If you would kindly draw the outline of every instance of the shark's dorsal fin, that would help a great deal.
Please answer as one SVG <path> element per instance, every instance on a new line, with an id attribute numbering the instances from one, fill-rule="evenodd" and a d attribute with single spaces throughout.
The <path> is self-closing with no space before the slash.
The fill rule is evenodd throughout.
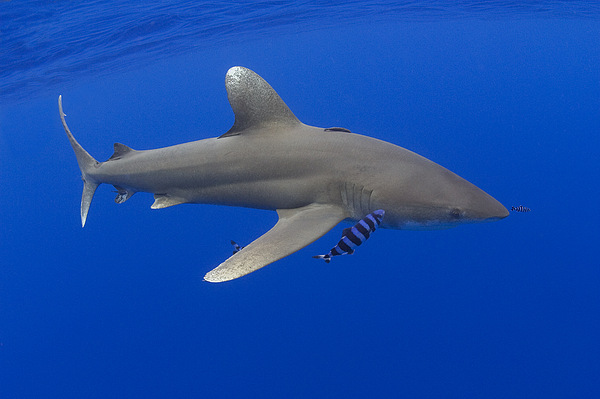
<path id="1" fill-rule="evenodd" d="M 235 122 L 230 130 L 218 138 L 228 137 L 238 135 L 245 131 L 255 128 L 277 125 L 285 128 L 295 126 L 301 123 L 271 86 L 255 72 L 243 67 L 236 66 L 228 70 L 225 83 L 229 101 L 235 115 Z"/>
<path id="2" fill-rule="evenodd" d="M 124 156 L 130 153 L 135 152 L 133 149 L 123 144 L 119 143 L 114 143 L 114 152 L 112 156 L 108 159 L 109 161 L 123 158 Z"/>

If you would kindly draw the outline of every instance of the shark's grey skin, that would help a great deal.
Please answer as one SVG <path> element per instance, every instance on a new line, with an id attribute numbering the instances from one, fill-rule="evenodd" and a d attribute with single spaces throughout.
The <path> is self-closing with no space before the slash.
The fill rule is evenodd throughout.
<path id="1" fill-rule="evenodd" d="M 84 182 L 81 210 L 82 227 L 85 223 L 94 192 L 100 183 L 114 184 L 118 192 L 115 202 L 122 203 L 138 191 L 153 193 L 155 197 L 154 209 L 185 203 L 203 203 L 277 210 L 280 219 L 273 228 L 207 274 L 204 280 L 218 282 L 238 278 L 286 256 L 313 242 L 343 220 L 357 221 L 369 213 L 379 209 L 386 210 L 382 227 L 398 229 L 428 229 L 452 227 L 464 223 L 499 220 L 509 214 L 506 208 L 488 194 L 452 172 L 423 157 L 396 145 L 341 129 L 326 129 L 305 125 L 298 120 L 268 83 L 251 70 L 241 67 L 233 67 L 226 74 L 226 87 L 229 100 L 235 115 L 235 123 L 229 131 L 218 138 L 211 138 L 153 150 L 135 151 L 121 144 L 115 144 L 115 154 L 105 162 L 97 162 L 78 144 L 67 126 L 60 96 L 59 109 L 62 122 L 77 158 Z"/>

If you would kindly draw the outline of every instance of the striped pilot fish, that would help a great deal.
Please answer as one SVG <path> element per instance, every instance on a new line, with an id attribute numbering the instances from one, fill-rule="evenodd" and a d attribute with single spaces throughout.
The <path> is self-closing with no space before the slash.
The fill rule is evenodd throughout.
<path id="1" fill-rule="evenodd" d="M 231 239 L 231 244 L 233 247 L 233 254 L 235 254 L 242 250 L 243 248 L 243 247 L 239 245 L 239 244 L 232 240 Z"/>
<path id="2" fill-rule="evenodd" d="M 511 207 L 511 211 L 520 212 L 529 212 L 532 210 L 529 208 L 521 205 L 519 206 L 513 206 Z"/>
<path id="3" fill-rule="evenodd" d="M 358 247 L 368 239 L 371 233 L 375 231 L 383 219 L 385 212 L 384 210 L 377 210 L 362 218 L 354 227 L 343 229 L 342 237 L 335 247 L 334 247 L 326 254 L 313 256 L 313 258 L 323 259 L 327 263 L 331 262 L 331 257 L 341 255 L 350 254 L 354 253 L 354 248 Z"/>

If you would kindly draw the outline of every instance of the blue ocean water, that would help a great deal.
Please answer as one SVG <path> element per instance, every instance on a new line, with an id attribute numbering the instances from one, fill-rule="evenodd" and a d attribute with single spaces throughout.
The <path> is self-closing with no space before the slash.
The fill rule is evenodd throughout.
<path id="1" fill-rule="evenodd" d="M 596 256 L 599 193 L 597 152 L 600 142 L 600 6 L 591 2 L 393 2 L 389 1 L 313 2 L 67 2 L 0 2 L 0 313 L 0 398 L 243 397 L 593 398 L 600 396 L 600 270 Z M 234 123 L 224 87 L 224 75 L 231 65 L 247 66 L 267 79 L 303 123 L 319 126 L 341 126 L 406 147 L 452 170 L 490 193 L 506 206 L 525 205 L 533 210 L 493 223 L 424 232 L 380 230 L 354 254 L 326 265 L 310 256 L 327 250 L 338 241 L 343 224 L 310 246 L 270 266 L 227 284 L 208 284 L 201 277 L 231 254 L 230 238 L 245 245 L 275 224 L 275 212 L 205 205 L 185 205 L 151 211 L 152 195 L 139 193 L 122 205 L 115 205 L 112 187 L 99 187 L 84 230 L 79 222 L 80 173 L 58 117 L 57 98 L 61 93 L 70 129 L 96 160 L 108 159 L 115 141 L 143 150 L 221 135 Z"/>

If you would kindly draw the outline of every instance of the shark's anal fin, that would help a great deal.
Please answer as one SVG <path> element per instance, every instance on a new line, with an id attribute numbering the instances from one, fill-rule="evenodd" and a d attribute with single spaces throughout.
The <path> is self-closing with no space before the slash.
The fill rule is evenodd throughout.
<path id="1" fill-rule="evenodd" d="M 214 269 L 205 275 L 204 280 L 211 282 L 223 282 L 241 277 L 293 253 L 310 244 L 325 234 L 348 216 L 339 206 L 322 204 L 311 204 L 302 208 L 278 210 L 279 219 L 275 226 L 263 235 L 248 245 Z"/>
<path id="2" fill-rule="evenodd" d="M 167 194 L 154 194 L 155 200 L 150 209 L 160 209 L 172 206 L 182 204 L 187 202 L 181 198 L 172 197 Z"/>

